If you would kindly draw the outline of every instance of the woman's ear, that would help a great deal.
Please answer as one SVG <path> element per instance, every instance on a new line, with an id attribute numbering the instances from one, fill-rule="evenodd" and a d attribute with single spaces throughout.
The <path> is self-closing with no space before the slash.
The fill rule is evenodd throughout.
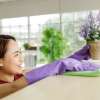
<path id="1" fill-rule="evenodd" d="M 0 63 L 0 67 L 4 66 L 2 65 L 4 64 Z"/>
<path id="2" fill-rule="evenodd" d="M 0 67 L 4 66 L 3 65 L 3 61 L 4 60 L 0 59 Z"/>

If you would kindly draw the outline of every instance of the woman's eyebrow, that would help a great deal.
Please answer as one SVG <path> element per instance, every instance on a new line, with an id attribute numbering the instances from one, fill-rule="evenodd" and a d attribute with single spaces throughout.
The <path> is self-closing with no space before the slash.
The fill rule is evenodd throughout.
<path id="1" fill-rule="evenodd" d="M 14 53 L 20 53 L 21 51 L 21 49 L 17 50 L 12 53 L 16 54 Z"/>
<path id="2" fill-rule="evenodd" d="M 21 51 L 15 51 L 12 53 L 16 54 L 14 53 L 19 53 Z"/>

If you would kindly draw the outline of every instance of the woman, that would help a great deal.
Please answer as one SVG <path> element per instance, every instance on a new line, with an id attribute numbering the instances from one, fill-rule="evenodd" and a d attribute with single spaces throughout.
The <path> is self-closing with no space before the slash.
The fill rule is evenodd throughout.
<path id="1" fill-rule="evenodd" d="M 89 57 L 89 51 L 88 53 L 89 48 L 90 47 L 86 46 L 79 51 L 74 54 L 68 58 L 56 61 L 52 63 L 48 64 L 45 65 L 41 67 L 30 71 L 26 73 L 24 73 L 21 67 L 22 61 L 21 55 L 21 51 L 20 48 L 19 48 L 15 38 L 9 35 L 0 35 L 0 97 L 3 97 L 20 89 L 36 82 L 48 76 L 60 74 L 62 74 L 67 71 L 75 71 L 90 70 L 94 70 L 98 68 L 99 67 L 94 65 L 94 64 L 87 62 L 83 62 L 79 60 L 88 59 Z"/>

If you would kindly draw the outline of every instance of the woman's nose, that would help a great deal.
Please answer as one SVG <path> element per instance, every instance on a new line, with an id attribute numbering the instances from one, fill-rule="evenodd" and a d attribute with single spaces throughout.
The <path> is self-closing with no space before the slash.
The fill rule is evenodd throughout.
<path id="1" fill-rule="evenodd" d="M 20 63 L 23 63 L 24 62 L 23 58 L 20 58 Z"/>
<path id="2" fill-rule="evenodd" d="M 20 55 L 19 59 L 20 63 L 23 63 L 24 61 L 24 59 L 22 55 Z"/>

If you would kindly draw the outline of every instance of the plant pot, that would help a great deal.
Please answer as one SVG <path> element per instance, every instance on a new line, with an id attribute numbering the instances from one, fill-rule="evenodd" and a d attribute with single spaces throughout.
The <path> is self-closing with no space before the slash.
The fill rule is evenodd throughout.
<path id="1" fill-rule="evenodd" d="M 30 47 L 25 50 L 37 50 L 37 47 L 33 46 L 35 47 Z"/>
<path id="2" fill-rule="evenodd" d="M 89 42 L 90 48 L 89 52 L 90 52 L 91 59 L 98 60 L 100 60 L 100 40 L 92 42 Z"/>

